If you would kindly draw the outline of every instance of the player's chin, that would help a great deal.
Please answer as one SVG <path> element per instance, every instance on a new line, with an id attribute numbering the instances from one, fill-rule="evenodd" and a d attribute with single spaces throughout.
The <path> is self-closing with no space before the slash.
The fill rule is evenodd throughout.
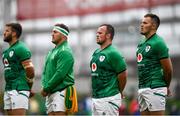
<path id="1" fill-rule="evenodd" d="M 144 35 L 146 34 L 142 31 L 141 30 L 140 34 Z"/>
<path id="2" fill-rule="evenodd" d="M 5 39 L 2 41 L 6 42 L 10 42 L 10 40 L 9 39 Z"/>
<path id="3" fill-rule="evenodd" d="M 97 41 L 97 44 L 101 45 L 102 43 L 103 42 Z"/>
<path id="4" fill-rule="evenodd" d="M 96 43 L 100 43 L 100 40 L 98 39 L 96 39 Z"/>
<path id="5" fill-rule="evenodd" d="M 54 40 L 50 41 L 55 44 L 57 42 Z"/>

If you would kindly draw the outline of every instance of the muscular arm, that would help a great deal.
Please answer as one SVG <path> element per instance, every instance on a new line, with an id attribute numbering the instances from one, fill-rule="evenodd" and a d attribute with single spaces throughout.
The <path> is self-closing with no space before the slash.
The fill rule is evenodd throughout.
<path id="1" fill-rule="evenodd" d="M 161 65 L 163 69 L 164 77 L 165 80 L 167 84 L 167 88 L 169 88 L 172 76 L 173 70 L 171 60 L 170 58 L 168 58 L 160 60 Z"/>
<path id="2" fill-rule="evenodd" d="M 118 74 L 119 88 L 122 95 L 124 89 L 125 88 L 127 79 L 126 80 L 127 76 L 127 71 L 126 70 Z"/>
<path id="3" fill-rule="evenodd" d="M 32 63 L 31 59 L 29 59 L 24 61 L 23 60 L 22 64 L 26 72 L 26 76 L 29 87 L 32 88 L 34 75 L 35 75 L 34 71 L 34 67 Z"/>

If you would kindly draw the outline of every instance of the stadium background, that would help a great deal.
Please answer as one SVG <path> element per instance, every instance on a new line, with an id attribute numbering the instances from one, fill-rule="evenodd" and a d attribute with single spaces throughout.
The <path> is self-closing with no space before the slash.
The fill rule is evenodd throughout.
<path id="1" fill-rule="evenodd" d="M 139 115 L 138 106 L 136 101 L 137 93 L 137 79 L 136 58 L 135 54 L 136 50 L 136 46 L 141 36 L 139 33 L 139 25 L 143 15 L 149 12 L 155 13 L 161 17 L 161 24 L 158 33 L 163 37 L 164 37 L 170 49 L 170 53 L 174 69 L 174 73 L 171 86 L 173 96 L 168 98 L 166 114 L 172 115 L 175 114 L 180 114 L 180 92 L 178 92 L 180 88 L 180 71 L 178 71 L 180 67 L 180 0 L 0 0 L 0 54 L 9 45 L 3 42 L 3 29 L 6 22 L 19 21 L 22 25 L 24 30 L 21 39 L 29 46 L 32 51 L 32 59 L 35 66 L 36 75 L 33 90 L 37 93 L 30 101 L 30 109 L 27 114 L 45 114 L 44 100 L 39 93 L 41 86 L 40 82 L 45 56 L 50 49 L 54 46 L 51 42 L 51 32 L 52 26 L 56 23 L 64 23 L 70 27 L 70 31 L 69 40 L 70 44 L 73 49 L 75 57 L 75 78 L 79 101 L 79 112 L 76 114 L 91 114 L 90 109 L 91 97 L 91 81 L 89 63 L 92 53 L 97 47 L 95 39 L 97 27 L 104 23 L 111 23 L 115 28 L 116 34 L 113 42 L 123 54 L 128 64 L 128 76 L 127 85 L 125 89 L 126 98 L 124 99 L 123 104 L 120 110 L 122 115 L 123 114 Z M 3 65 L 0 61 L 0 114 L 4 114 L 3 107 L 3 92 L 5 83 L 3 77 Z M 1 55 L 0 58 L 2 60 Z"/>

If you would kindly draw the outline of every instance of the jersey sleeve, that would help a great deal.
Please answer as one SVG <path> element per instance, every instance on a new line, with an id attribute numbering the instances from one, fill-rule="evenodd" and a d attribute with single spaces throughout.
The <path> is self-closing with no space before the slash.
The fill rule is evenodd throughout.
<path id="1" fill-rule="evenodd" d="M 157 42 L 154 48 L 155 53 L 156 53 L 158 58 L 161 59 L 168 58 L 169 56 L 169 50 L 167 46 L 164 41 L 161 41 Z"/>
<path id="2" fill-rule="evenodd" d="M 19 57 L 20 61 L 24 61 L 24 60 L 32 58 L 31 57 L 31 53 L 29 49 L 25 46 L 21 46 L 17 48 L 16 51 L 16 55 Z"/>
<path id="3" fill-rule="evenodd" d="M 54 88 L 60 83 L 62 82 L 62 81 L 66 76 L 69 71 L 69 69 L 73 66 L 74 62 L 74 61 L 73 57 L 71 53 L 67 51 L 62 51 L 62 52 L 58 54 L 57 58 L 57 62 L 56 71 L 51 79 L 47 84 L 47 86 L 43 89 L 48 92 Z"/>
<path id="4" fill-rule="evenodd" d="M 117 52 L 113 52 L 112 54 L 111 52 L 110 58 L 111 59 L 109 59 L 111 64 L 113 68 L 114 70 L 115 68 L 116 73 L 118 73 L 122 72 L 126 70 L 126 66 L 125 59 Z"/>

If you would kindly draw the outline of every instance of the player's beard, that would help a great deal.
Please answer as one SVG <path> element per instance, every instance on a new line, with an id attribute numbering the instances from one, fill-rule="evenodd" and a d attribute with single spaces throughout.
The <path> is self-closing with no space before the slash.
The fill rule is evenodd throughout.
<path id="1" fill-rule="evenodd" d="M 140 34 L 145 35 L 145 33 L 144 32 L 140 32 Z"/>
<path id="2" fill-rule="evenodd" d="M 104 44 L 103 43 L 100 38 L 96 38 L 96 43 L 100 45 Z"/>
<path id="3" fill-rule="evenodd" d="M 52 41 L 51 42 L 56 45 L 59 44 L 60 41 L 62 41 L 62 38 L 60 37 L 58 38 L 52 38 Z"/>
<path id="4" fill-rule="evenodd" d="M 101 45 L 105 43 L 105 40 L 100 40 L 95 42 L 97 42 L 97 44 Z"/>
<path id="5" fill-rule="evenodd" d="M 4 41 L 7 42 L 13 41 L 12 40 L 12 34 L 11 34 L 6 37 L 4 37 Z"/>
<path id="6" fill-rule="evenodd" d="M 54 44 L 56 44 L 56 42 L 52 40 L 51 42 Z"/>
<path id="7" fill-rule="evenodd" d="M 97 44 L 102 45 L 104 43 L 99 41 L 98 40 Z"/>
<path id="8" fill-rule="evenodd" d="M 53 36 L 51 41 L 53 44 L 57 44 L 57 42 Z"/>

